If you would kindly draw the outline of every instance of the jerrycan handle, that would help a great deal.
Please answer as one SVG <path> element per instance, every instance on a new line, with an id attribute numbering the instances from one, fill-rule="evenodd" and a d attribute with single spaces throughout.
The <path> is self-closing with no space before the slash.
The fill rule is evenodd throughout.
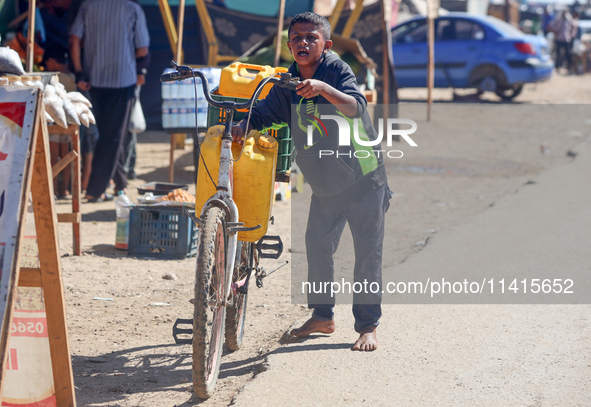
<path id="1" fill-rule="evenodd" d="M 245 134 L 244 139 L 238 158 L 237 158 L 232 161 L 235 162 L 239 161 L 242 156 L 244 150 L 247 146 L 247 144 L 251 146 L 255 144 L 254 138 L 257 131 L 253 129 L 247 134 Z"/>
<path id="2" fill-rule="evenodd" d="M 238 67 L 237 71 L 240 77 L 245 77 L 250 76 L 246 74 L 253 75 L 249 72 L 247 72 L 248 69 L 258 71 L 257 76 L 265 77 L 273 75 L 275 71 L 275 69 L 269 66 L 264 66 L 245 63 L 238 63 Z"/>

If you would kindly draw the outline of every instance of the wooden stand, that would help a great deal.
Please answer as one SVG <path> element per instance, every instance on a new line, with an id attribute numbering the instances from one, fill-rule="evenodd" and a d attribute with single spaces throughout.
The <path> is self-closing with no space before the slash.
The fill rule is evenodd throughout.
<path id="1" fill-rule="evenodd" d="M 79 125 L 71 125 L 66 129 L 60 126 L 54 125 L 48 127 L 48 132 L 52 134 L 65 134 L 70 136 L 71 142 L 71 150 L 69 154 L 64 157 L 52 167 L 52 177 L 54 178 L 68 165 L 72 164 L 72 176 L 71 180 L 72 186 L 72 213 L 57 214 L 58 223 L 72 223 L 73 229 L 73 254 L 77 256 L 81 255 L 80 229 L 81 219 L 80 207 L 81 203 L 81 171 L 80 158 L 81 152 L 79 134 Z"/>
<path id="2" fill-rule="evenodd" d="M 15 238 L 14 265 L 13 270 L 6 270 L 11 276 L 0 340 L 0 402 L 5 390 L 6 366 L 9 342 L 9 337 L 16 286 L 25 287 L 41 287 L 43 291 L 47 322 L 47 330 L 51 359 L 56 405 L 62 407 L 76 406 L 74 388 L 66 321 L 65 303 L 56 225 L 56 214 L 54 202 L 47 127 L 42 110 L 42 92 L 37 92 L 36 97 L 35 112 L 28 156 L 25 167 L 22 184 L 22 196 L 18 219 L 18 231 Z M 21 247 L 28 198 L 31 193 L 32 198 L 39 253 L 40 268 L 20 268 Z"/>
<path id="3" fill-rule="evenodd" d="M 185 141 L 187 137 L 187 133 L 182 131 L 184 129 L 170 129 L 175 132 L 170 134 L 170 140 L 169 163 L 168 182 L 173 184 L 174 180 L 174 168 L 175 154 L 175 150 L 178 149 L 184 150 L 185 146 Z M 189 131 L 189 129 L 186 130 Z"/>

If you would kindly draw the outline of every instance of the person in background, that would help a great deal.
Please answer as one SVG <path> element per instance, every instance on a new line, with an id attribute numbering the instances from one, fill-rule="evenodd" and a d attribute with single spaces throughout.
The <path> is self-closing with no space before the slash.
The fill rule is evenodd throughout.
<path id="1" fill-rule="evenodd" d="M 573 19 L 569 11 L 567 10 L 563 10 L 558 18 L 552 21 L 550 25 L 550 29 L 555 35 L 555 44 L 556 52 L 555 67 L 557 71 L 566 63 L 566 68 L 570 70 L 572 59 L 571 49 L 572 47 L 572 42 L 576 34 L 577 28 Z"/>
<path id="2" fill-rule="evenodd" d="M 78 88 L 89 91 L 99 131 L 99 137 L 94 153 L 91 172 L 86 194 L 87 202 L 99 202 L 113 199 L 113 195 L 106 192 L 110 179 L 114 181 L 116 191 L 125 190 L 127 183 L 127 175 L 124 168 L 125 163 L 124 140 L 128 131 L 130 114 L 134 101 L 135 87 L 144 84 L 149 62 L 149 35 L 145 15 L 140 5 L 130 0 L 87 0 L 81 5 L 75 20 L 70 30 L 70 51 Z M 81 56 L 82 41 L 84 41 L 84 60 Z"/>
<path id="3" fill-rule="evenodd" d="M 575 10 L 572 14 L 574 26 L 574 34 L 572 39 L 570 48 L 571 48 L 572 61 L 568 68 L 570 74 L 580 74 L 580 71 L 582 63 L 582 59 L 585 47 L 585 46 L 581 44 L 581 40 L 582 32 L 579 25 L 580 17 L 579 13 Z"/>
<path id="4" fill-rule="evenodd" d="M 545 6 L 542 21 L 542 29 L 545 37 L 551 32 L 550 27 L 550 25 L 553 20 L 555 16 L 554 15 L 553 9 L 551 5 L 547 5 Z"/>
<path id="5" fill-rule="evenodd" d="M 66 50 L 68 49 L 68 22 L 67 24 L 69 10 L 72 0 L 47 0 L 41 3 L 40 13 L 44 23 L 45 29 L 45 42 L 41 46 L 45 48 L 46 47 L 58 46 Z"/>
<path id="6" fill-rule="evenodd" d="M 89 127 L 81 126 L 80 129 L 80 142 L 82 153 L 82 163 L 81 186 L 82 192 L 87 190 L 91 172 L 94 152 L 99 136 L 98 127 L 96 124 L 90 123 Z M 86 98 L 90 100 L 90 94 L 86 91 L 80 91 Z"/>

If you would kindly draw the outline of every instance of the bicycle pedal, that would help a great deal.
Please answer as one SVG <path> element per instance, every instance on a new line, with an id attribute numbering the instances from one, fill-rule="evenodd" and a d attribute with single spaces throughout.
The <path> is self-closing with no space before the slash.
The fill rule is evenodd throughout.
<path id="1" fill-rule="evenodd" d="M 176 344 L 192 344 L 193 326 L 193 319 L 177 319 L 173 326 L 173 337 Z M 191 327 L 187 328 L 178 327 L 181 325 L 188 325 Z M 179 337 L 180 334 L 183 337 Z M 187 334 L 190 337 L 186 337 Z"/>
<path id="2" fill-rule="evenodd" d="M 264 284 L 263 281 L 263 277 L 261 276 L 256 276 L 256 285 L 258 289 L 263 288 Z"/>
<path id="3" fill-rule="evenodd" d="M 264 235 L 256 244 L 256 248 L 258 252 L 260 258 L 277 259 L 280 257 L 283 251 L 283 244 L 281 240 L 280 236 Z M 266 242 L 276 242 L 271 244 Z"/>

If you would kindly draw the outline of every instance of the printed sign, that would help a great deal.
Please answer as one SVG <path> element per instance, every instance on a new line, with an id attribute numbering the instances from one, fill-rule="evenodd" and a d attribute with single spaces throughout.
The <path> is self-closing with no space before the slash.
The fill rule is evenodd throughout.
<path id="1" fill-rule="evenodd" d="M 23 191 L 25 171 L 29 153 L 34 120 L 36 97 L 38 90 L 28 88 L 0 87 L 0 315 L 3 323 L 7 315 L 7 303 L 13 270 L 15 269 L 15 250 L 17 243 Z"/>
<path id="2" fill-rule="evenodd" d="M 43 292 L 41 288 L 33 288 L 17 287 L 13 316 L 10 328 L 10 337 L 4 387 L 4 392 L 1 406 L 38 407 L 56 407 L 52 368 L 47 326 L 47 322 L 43 299 Z"/>
<path id="3" fill-rule="evenodd" d="M 42 289 L 34 287 L 17 287 L 12 322 L 9 333 L 10 337 L 8 353 L 8 362 L 6 367 L 4 392 L 1 406 L 40 407 L 56 407 L 51 358 L 47 330 L 47 321 Z M 23 236 L 20 248 L 21 253 L 20 260 L 21 267 L 40 268 L 39 253 L 36 236 L 32 235 Z M 27 219 L 25 230 L 27 234 L 35 232 L 33 213 L 27 213 Z"/>
<path id="4" fill-rule="evenodd" d="M 37 245 L 35 238 L 19 240 L 22 234 L 23 208 L 24 182 L 28 173 L 27 166 L 30 162 L 32 131 L 33 133 L 38 90 L 28 88 L 0 87 L 0 308 L 1 326 L 9 332 L 2 332 L 2 338 L 7 334 L 10 339 L 6 349 L 7 359 L 3 379 L 2 406 L 25 406 L 52 407 L 56 405 L 54 392 L 53 377 L 43 293 L 40 288 L 18 288 L 12 293 L 14 301 L 13 305 L 8 303 L 16 275 L 17 247 L 23 260 L 31 256 L 37 259 L 30 267 L 39 267 Z M 10 316 L 8 307 L 14 305 L 10 325 L 5 324 Z"/>

